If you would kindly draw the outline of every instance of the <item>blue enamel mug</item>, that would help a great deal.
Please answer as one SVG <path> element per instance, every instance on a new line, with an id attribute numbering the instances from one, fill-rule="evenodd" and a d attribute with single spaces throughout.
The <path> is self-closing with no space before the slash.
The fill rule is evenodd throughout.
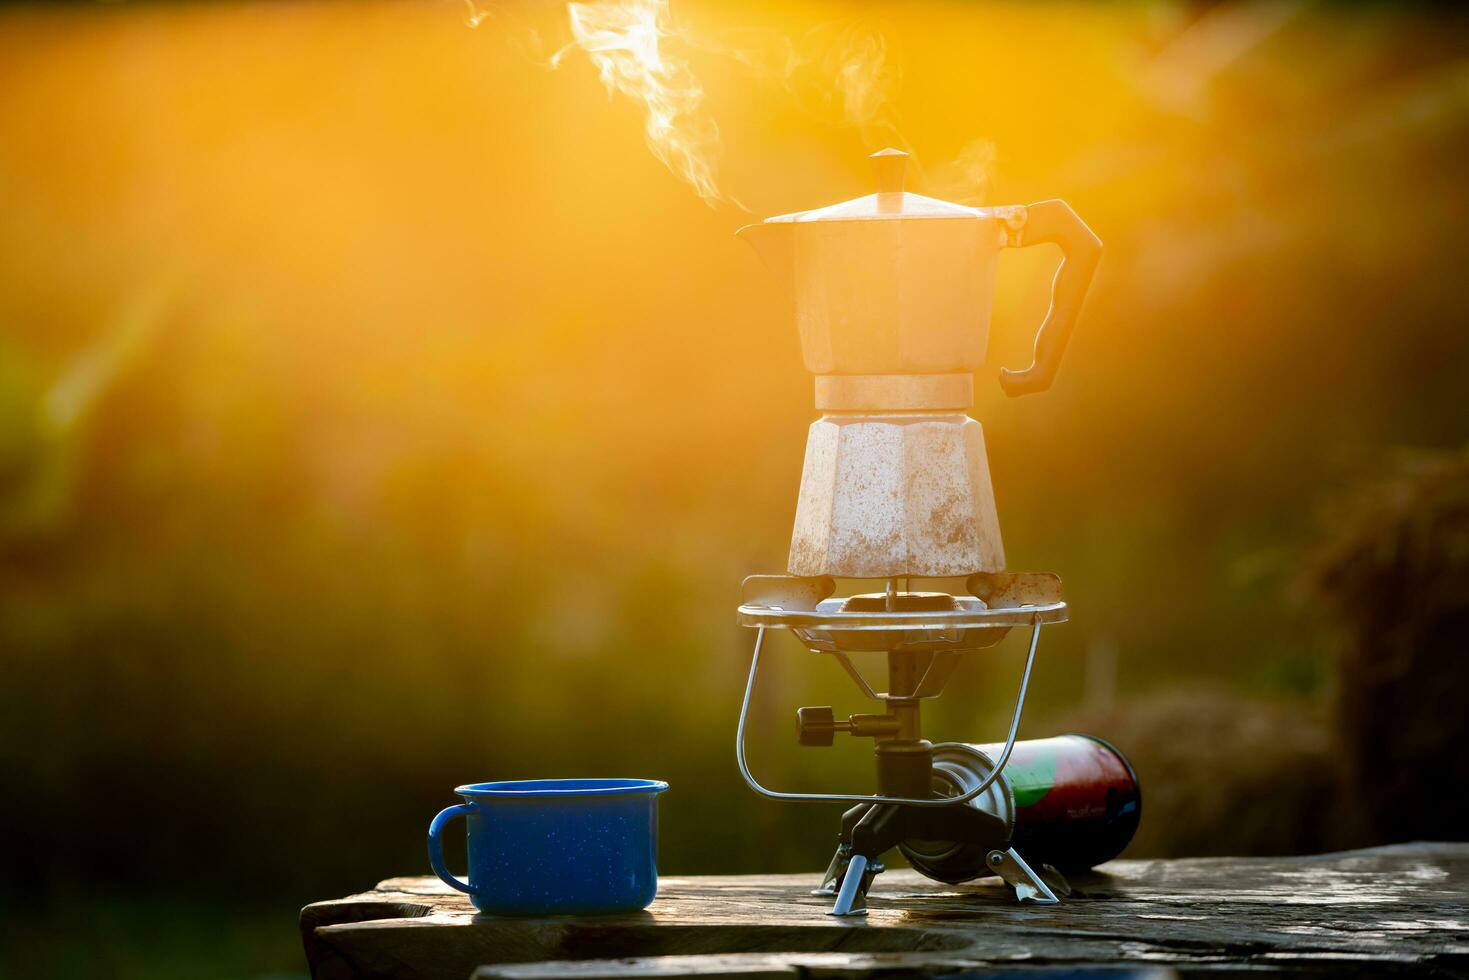
<path id="1" fill-rule="evenodd" d="M 428 830 L 428 855 L 433 870 L 446 884 L 469 895 L 477 910 L 493 915 L 516 916 L 610 914 L 645 909 L 656 896 L 657 795 L 669 787 L 666 782 L 638 779 L 552 779 L 466 784 L 454 790 L 465 802 L 448 807 L 434 817 Z M 446 824 L 462 815 L 467 822 L 468 882 L 458 879 L 447 870 L 443 861 L 441 835 Z"/>

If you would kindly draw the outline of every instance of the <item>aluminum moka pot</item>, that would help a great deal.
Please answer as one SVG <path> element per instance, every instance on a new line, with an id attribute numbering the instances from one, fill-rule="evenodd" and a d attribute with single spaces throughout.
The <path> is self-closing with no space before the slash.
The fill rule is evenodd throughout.
<path id="1" fill-rule="evenodd" d="M 1044 391 L 1052 382 L 1101 253 L 1101 242 L 1063 200 L 1052 200 L 1026 206 L 974 208 L 903 191 L 907 154 L 893 148 L 873 154 L 877 193 L 823 208 L 774 217 L 740 229 L 794 302 L 806 369 L 819 376 L 971 375 L 984 365 L 1000 249 L 1051 242 L 1059 245 L 1066 257 L 1053 285 L 1051 308 L 1037 335 L 1033 365 L 1020 371 L 1001 370 L 1001 386 L 1011 396 Z"/>
<path id="2" fill-rule="evenodd" d="M 781 282 L 794 306 L 806 367 L 815 374 L 816 407 L 824 413 L 810 428 L 787 568 L 791 575 L 866 578 L 962 576 L 1004 570 L 1005 559 L 981 425 L 966 414 L 973 402 L 973 374 L 984 365 L 999 253 L 1002 248 L 1056 242 L 1066 256 L 1053 284 L 1051 308 L 1036 337 L 1034 361 L 1027 369 L 1001 372 L 1001 385 L 1010 396 L 1043 391 L 1053 379 L 1100 255 L 1101 242 L 1063 201 L 1054 200 L 1023 207 L 973 208 L 905 192 L 902 187 L 907 154 L 889 148 L 873 155 L 877 193 L 825 208 L 775 217 L 739 230 Z"/>

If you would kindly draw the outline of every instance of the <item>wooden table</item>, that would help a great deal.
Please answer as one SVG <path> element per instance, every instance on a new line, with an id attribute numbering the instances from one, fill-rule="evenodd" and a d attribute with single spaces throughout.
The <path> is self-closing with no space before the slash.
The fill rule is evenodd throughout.
<path id="1" fill-rule="evenodd" d="M 466 898 L 431 878 L 393 878 L 362 894 L 306 906 L 299 918 L 308 960 L 315 980 L 355 977 L 463 980 L 690 976 L 789 977 L 796 973 L 847 976 L 1001 969 L 1042 976 L 1061 968 L 1131 965 L 1150 977 L 1201 973 L 1469 976 L 1469 844 L 1420 843 L 1308 857 L 1117 861 L 1072 882 L 1074 893 L 1059 906 L 1016 905 L 995 878 L 965 886 L 943 886 L 908 870 L 890 870 L 875 879 L 866 919 L 835 919 L 825 914 L 831 901 L 808 895 L 820 875 L 663 877 L 657 901 L 643 914 L 579 919 L 499 919 L 476 915 Z"/>

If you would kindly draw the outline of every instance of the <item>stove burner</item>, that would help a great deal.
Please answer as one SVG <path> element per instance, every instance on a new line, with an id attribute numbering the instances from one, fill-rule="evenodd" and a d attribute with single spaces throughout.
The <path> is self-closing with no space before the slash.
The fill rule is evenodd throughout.
<path id="1" fill-rule="evenodd" d="M 949 594 L 934 592 L 902 592 L 891 594 L 883 592 L 858 594 L 849 597 L 841 603 L 841 612 L 946 612 L 955 610 L 957 606 L 955 598 Z"/>

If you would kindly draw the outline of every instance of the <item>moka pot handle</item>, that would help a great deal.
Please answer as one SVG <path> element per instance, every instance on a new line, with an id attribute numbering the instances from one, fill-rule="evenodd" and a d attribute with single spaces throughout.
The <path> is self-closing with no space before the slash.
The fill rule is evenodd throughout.
<path id="1" fill-rule="evenodd" d="M 1027 247 L 1042 243 L 1054 243 L 1062 249 L 1063 259 L 1053 282 L 1049 310 L 1036 335 L 1032 365 L 1020 370 L 1000 369 L 1000 385 L 1011 397 L 1046 391 L 1053 381 L 1102 252 L 1102 242 L 1063 200 L 1049 200 L 1030 205 L 1024 209 L 1025 217 L 1017 237 L 1007 240 L 1006 244 L 1015 247 Z"/>

